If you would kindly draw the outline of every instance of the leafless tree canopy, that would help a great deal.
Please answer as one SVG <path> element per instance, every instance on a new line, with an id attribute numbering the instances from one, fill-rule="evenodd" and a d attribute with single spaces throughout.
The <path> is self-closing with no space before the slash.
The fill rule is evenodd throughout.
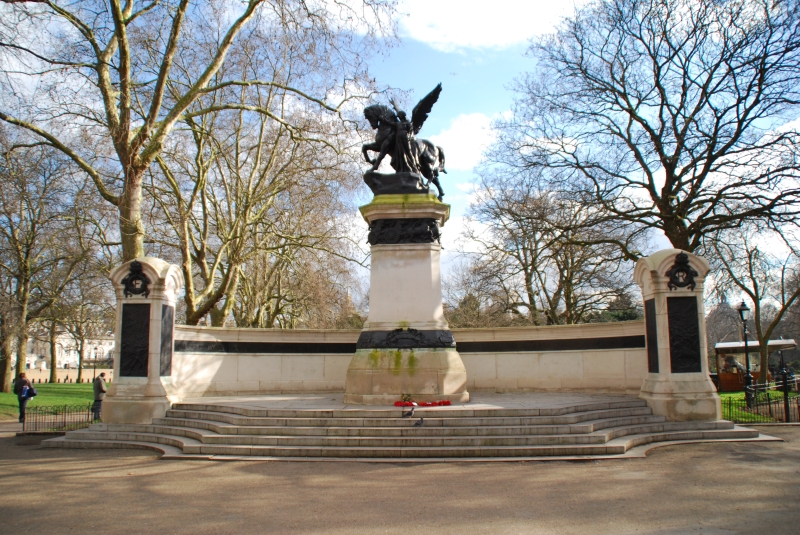
<path id="1" fill-rule="evenodd" d="M 363 59 L 385 37 L 393 35 L 393 0 L 366 0 L 351 2 L 316 0 L 218 0 L 194 3 L 184 0 L 133 2 L 83 0 L 67 2 L 36 1 L 0 3 L 0 64 L 2 68 L 0 120 L 26 130 L 69 157 L 92 180 L 101 197 L 119 209 L 120 240 L 125 261 L 143 255 L 144 225 L 142 220 L 143 184 L 146 174 L 167 143 L 177 124 L 221 110 L 249 110 L 275 119 L 294 137 L 327 141 L 295 122 L 305 109 L 339 122 L 347 121 L 348 101 L 371 91 Z M 263 92 L 279 93 L 285 107 L 295 109 L 296 114 L 280 114 L 249 94 Z M 270 69 L 247 68 L 256 65 L 271 65 Z"/>
<path id="2" fill-rule="evenodd" d="M 527 173 L 510 173 L 496 166 L 482 169 L 483 178 L 470 209 L 470 224 L 466 236 L 479 246 L 478 256 L 471 268 L 469 279 L 480 283 L 475 287 L 491 287 L 494 306 L 514 316 L 520 314 L 527 319 L 528 324 L 572 324 L 586 321 L 631 287 L 630 265 L 626 266 L 619 248 L 606 242 L 625 242 L 633 247 L 634 237 L 610 221 L 590 226 L 585 225 L 586 219 L 594 217 L 592 208 L 550 191 L 542 190 L 535 174 Z M 473 292 L 474 298 L 482 294 Z"/>
<path id="3" fill-rule="evenodd" d="M 517 83 L 518 96 L 512 119 L 499 124 L 500 137 L 489 160 L 518 171 L 535 169 L 548 188 L 597 206 L 592 224 L 614 219 L 663 232 L 676 248 L 693 251 L 701 247 L 703 236 L 758 220 L 776 224 L 795 221 L 800 209 L 798 127 L 786 124 L 800 117 L 800 3 L 793 1 L 751 0 L 602 0 L 581 8 L 562 23 L 555 34 L 536 39 L 528 51 L 536 66 Z M 639 255 L 624 243 L 617 243 L 633 258 Z"/>
<path id="4" fill-rule="evenodd" d="M 69 160 L 51 148 L 31 143 L 13 142 L 0 130 L 0 187 L 0 292 L 3 305 L 0 309 L 0 377 L 4 391 L 10 391 L 11 361 L 16 348 L 17 372 L 25 370 L 28 335 L 38 322 L 53 318 L 58 308 L 69 301 L 68 296 L 80 279 L 84 277 L 93 258 L 103 259 L 96 251 L 99 240 L 86 183 L 75 171 Z"/>
<path id="5" fill-rule="evenodd" d="M 753 312 L 752 324 L 748 329 L 750 335 L 759 341 L 761 349 L 760 360 L 762 372 L 768 369 L 768 354 L 766 342 L 773 338 L 781 329 L 781 324 L 800 298 L 800 244 L 793 238 L 791 232 L 778 232 L 760 228 L 747 227 L 734 231 L 722 232 L 710 237 L 706 237 L 708 249 L 714 252 L 712 259 L 715 264 L 715 290 L 718 295 L 743 295 Z M 759 375 L 759 382 L 766 382 L 766 372 Z"/>

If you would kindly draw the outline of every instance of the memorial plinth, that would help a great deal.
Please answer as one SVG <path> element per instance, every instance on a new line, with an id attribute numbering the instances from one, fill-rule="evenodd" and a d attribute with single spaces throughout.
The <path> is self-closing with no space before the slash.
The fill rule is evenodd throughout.
<path id="1" fill-rule="evenodd" d="M 117 304 L 115 338 L 114 381 L 109 387 L 102 409 L 102 422 L 109 424 L 150 424 L 153 418 L 164 417 L 172 402 L 168 392 L 171 382 L 175 308 L 177 296 L 185 283 L 178 267 L 157 258 L 142 257 L 117 267 L 110 275 L 116 292 Z"/>
<path id="2" fill-rule="evenodd" d="M 702 258 L 676 249 L 667 249 L 637 260 L 634 276 L 643 293 L 648 361 L 648 374 L 641 388 L 640 398 L 645 399 L 655 414 L 661 415 L 672 421 L 701 420 L 717 420 L 721 418 L 720 399 L 708 373 L 707 349 L 703 295 L 703 283 L 710 269 L 708 262 Z"/>
<path id="3" fill-rule="evenodd" d="M 439 228 L 448 220 L 450 207 L 428 193 L 376 195 L 371 203 L 360 208 L 362 215 L 370 226 L 369 241 L 371 247 L 370 304 L 368 320 L 358 340 L 357 349 L 347 370 L 345 403 L 374 405 L 389 404 L 399 400 L 405 394 L 418 401 L 446 400 L 464 402 L 469 400 L 466 384 L 466 370 L 456 348 L 455 341 L 443 314 L 440 266 Z"/>

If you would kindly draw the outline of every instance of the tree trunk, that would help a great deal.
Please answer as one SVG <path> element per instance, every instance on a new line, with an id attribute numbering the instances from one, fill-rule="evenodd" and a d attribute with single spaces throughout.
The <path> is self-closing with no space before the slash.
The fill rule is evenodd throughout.
<path id="1" fill-rule="evenodd" d="M 17 336 L 17 355 L 16 376 L 19 376 L 20 373 L 24 373 L 26 369 L 27 357 L 27 329 L 23 329 Z"/>
<path id="2" fill-rule="evenodd" d="M 674 248 L 689 252 L 693 252 L 693 248 L 690 244 L 690 237 L 687 228 L 673 216 L 668 219 L 666 218 L 662 229 L 665 235 Z"/>
<path id="3" fill-rule="evenodd" d="M 766 384 L 769 370 L 768 363 L 769 353 L 767 345 L 768 338 L 759 342 L 760 348 L 760 372 L 759 377 L 757 381 L 758 384 Z"/>
<path id="4" fill-rule="evenodd" d="M 79 359 L 77 377 L 76 383 L 80 383 L 82 380 L 83 364 L 85 356 L 85 339 L 82 335 L 79 342 Z"/>
<path id="5" fill-rule="evenodd" d="M 17 301 L 19 305 L 19 321 L 16 332 L 17 342 L 17 355 L 16 376 L 25 371 L 25 366 L 27 359 L 27 346 L 28 324 L 29 320 L 28 315 L 29 311 L 28 307 L 28 303 L 30 295 L 31 281 L 27 278 L 21 276 L 17 278 L 19 286 L 17 293 Z"/>
<path id="6" fill-rule="evenodd" d="M 144 256 L 143 242 L 144 236 L 144 228 L 141 217 L 142 187 L 142 173 L 129 171 L 126 180 L 126 189 L 120 198 L 119 211 L 119 218 L 123 257 L 123 263 Z"/>
<path id="7" fill-rule="evenodd" d="M 57 382 L 57 323 L 53 321 L 51 324 L 49 336 L 50 354 L 50 383 Z"/>
<path id="8" fill-rule="evenodd" d="M 224 327 L 227 319 L 230 315 L 233 309 L 238 288 L 240 272 L 237 268 L 233 275 L 233 279 L 225 293 L 224 302 L 221 308 L 215 307 L 210 310 L 212 326 L 217 327 Z"/>
<path id="9" fill-rule="evenodd" d="M 2 392 L 7 393 L 12 393 L 12 377 L 13 377 L 11 364 L 13 353 L 13 337 L 7 332 L 3 337 L 0 347 L 0 357 L 2 360 L 0 371 L 2 383 Z"/>

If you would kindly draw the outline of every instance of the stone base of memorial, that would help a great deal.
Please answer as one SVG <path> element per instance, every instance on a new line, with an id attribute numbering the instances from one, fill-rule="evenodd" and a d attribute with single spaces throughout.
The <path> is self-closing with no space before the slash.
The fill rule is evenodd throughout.
<path id="1" fill-rule="evenodd" d="M 643 293 L 648 361 L 648 373 L 640 392 L 640 398 L 645 399 L 654 413 L 672 421 L 701 420 L 719 420 L 721 416 L 720 398 L 709 376 L 703 295 L 703 282 L 710 269 L 707 260 L 676 249 L 667 249 L 638 260 L 633 274 Z"/>
<path id="2" fill-rule="evenodd" d="M 143 257 L 121 265 L 110 274 L 117 298 L 117 311 L 115 337 L 114 380 L 102 405 L 102 422 L 108 424 L 150 424 L 153 418 L 163 417 L 171 405 L 170 389 L 174 333 L 174 314 L 177 295 L 183 286 L 183 277 L 178 267 L 156 258 Z"/>
<path id="3" fill-rule="evenodd" d="M 382 405 L 394 403 L 406 394 L 417 401 L 449 400 L 453 402 L 468 402 L 466 369 L 456 349 L 456 343 L 443 314 L 440 268 L 440 228 L 449 217 L 449 205 L 442 203 L 431 193 L 376 194 L 371 203 L 360 208 L 362 215 L 370 226 L 369 241 L 371 245 L 370 306 L 368 319 L 357 343 L 357 350 L 347 370 L 345 403 Z"/>

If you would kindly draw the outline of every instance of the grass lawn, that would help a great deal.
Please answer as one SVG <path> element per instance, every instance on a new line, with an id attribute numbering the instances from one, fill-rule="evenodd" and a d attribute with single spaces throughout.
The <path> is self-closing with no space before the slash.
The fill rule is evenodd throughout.
<path id="1" fill-rule="evenodd" d="M 719 393 L 721 400 L 731 399 L 744 401 L 745 397 L 744 392 L 726 392 L 724 393 Z M 771 399 L 783 399 L 783 392 L 779 390 L 780 391 L 769 391 L 768 393 Z M 798 396 L 798 392 L 794 391 L 789 392 L 789 397 L 794 397 Z M 764 393 L 758 393 L 759 397 L 764 396 Z"/>
<path id="2" fill-rule="evenodd" d="M 39 395 L 28 402 L 28 407 L 55 405 L 72 405 L 85 406 L 93 401 L 93 383 L 69 383 L 65 384 L 55 383 L 34 384 Z M 18 415 L 18 406 L 17 395 L 0 392 L 0 420 L 16 419 Z"/>
<path id="3" fill-rule="evenodd" d="M 722 405 L 722 419 L 743 423 L 766 423 L 774 421 L 780 421 L 769 417 L 763 410 L 756 412 L 747 410 L 744 392 L 726 392 L 724 393 L 719 393 Z M 762 404 L 766 403 L 765 396 L 768 395 L 771 400 L 783 400 L 783 391 L 770 391 L 766 393 L 758 393 L 758 402 Z M 790 399 L 798 397 L 798 392 L 789 392 Z M 778 410 L 782 405 L 774 407 Z"/>

